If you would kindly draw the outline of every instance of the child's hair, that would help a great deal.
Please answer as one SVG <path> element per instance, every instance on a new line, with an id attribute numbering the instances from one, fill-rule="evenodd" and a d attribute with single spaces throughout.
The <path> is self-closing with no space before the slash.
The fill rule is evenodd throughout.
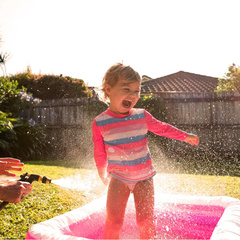
<path id="1" fill-rule="evenodd" d="M 120 79 L 124 79 L 133 82 L 140 81 L 141 83 L 141 77 L 139 73 L 129 66 L 126 66 L 121 63 L 117 63 L 110 67 L 105 74 L 102 81 L 102 89 L 101 89 L 104 95 L 104 100 L 108 100 L 108 96 L 105 90 L 107 84 L 108 84 L 112 87 L 116 85 L 119 80 Z"/>

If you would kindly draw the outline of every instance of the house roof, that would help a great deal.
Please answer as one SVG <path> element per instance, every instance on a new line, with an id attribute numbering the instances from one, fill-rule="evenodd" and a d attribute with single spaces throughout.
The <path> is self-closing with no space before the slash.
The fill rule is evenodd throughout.
<path id="1" fill-rule="evenodd" d="M 214 92 L 218 84 L 218 78 L 197 74 L 181 71 L 175 73 L 158 78 L 144 81 L 141 85 L 141 92 L 142 94 L 151 93 L 156 94 L 169 92 L 170 93 L 201 93 Z"/>

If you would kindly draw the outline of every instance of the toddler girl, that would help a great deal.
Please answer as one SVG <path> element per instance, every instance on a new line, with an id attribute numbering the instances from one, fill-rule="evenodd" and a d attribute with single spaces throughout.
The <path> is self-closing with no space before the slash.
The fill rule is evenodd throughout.
<path id="1" fill-rule="evenodd" d="M 129 66 L 118 63 L 109 68 L 103 79 L 102 86 L 104 97 L 110 101 L 109 108 L 95 118 L 92 127 L 94 147 L 94 156 L 99 175 L 104 184 L 109 184 L 108 188 L 107 203 L 107 214 L 104 232 L 104 239 L 119 239 L 119 235 L 124 219 L 125 210 L 130 193 L 133 193 L 136 211 L 136 217 L 140 232 L 140 239 L 154 239 L 156 233 L 154 219 L 154 190 L 153 177 L 156 173 L 152 163 L 151 156 L 147 144 L 147 132 L 149 131 L 162 136 L 175 139 L 186 142 L 192 145 L 197 145 L 199 141 L 198 137 L 180 130 L 166 123 L 161 122 L 154 118 L 150 113 L 143 109 L 137 109 L 133 108 L 137 102 L 140 96 L 141 78 L 139 74 Z"/>

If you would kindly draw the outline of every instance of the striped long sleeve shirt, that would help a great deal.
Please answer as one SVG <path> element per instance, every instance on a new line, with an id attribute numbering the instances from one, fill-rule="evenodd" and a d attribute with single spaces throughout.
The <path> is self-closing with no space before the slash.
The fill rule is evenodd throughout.
<path id="1" fill-rule="evenodd" d="M 150 113 L 143 109 L 132 109 L 128 115 L 115 114 L 108 109 L 96 117 L 93 122 L 92 128 L 94 147 L 94 157 L 97 168 L 107 167 L 107 171 L 116 177 L 124 180 L 133 182 L 145 180 L 154 176 L 156 172 L 153 166 L 151 156 L 147 142 L 147 132 L 150 131 L 158 135 L 183 141 L 187 137 L 187 133 L 176 128 L 166 123 L 159 121 L 153 117 Z"/>

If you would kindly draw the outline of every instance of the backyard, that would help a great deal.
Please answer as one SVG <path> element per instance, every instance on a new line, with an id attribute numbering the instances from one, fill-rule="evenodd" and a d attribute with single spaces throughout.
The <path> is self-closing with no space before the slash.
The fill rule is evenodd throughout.
<path id="1" fill-rule="evenodd" d="M 37 182 L 32 182 L 33 188 L 31 193 L 25 197 L 23 201 L 17 204 L 9 204 L 0 212 L 1 218 L 1 232 L 0 237 L 7 239 L 21 239 L 25 238 L 28 229 L 33 225 L 82 206 L 107 193 L 107 187 L 102 184 L 98 177 L 97 172 L 94 166 L 86 168 L 82 166 L 81 161 L 63 160 L 56 160 L 54 161 L 36 161 L 26 162 L 22 172 L 18 175 L 28 172 L 30 174 L 37 174 L 49 177 L 53 183 L 49 184 L 45 184 Z M 220 162 L 216 167 L 224 169 L 229 169 L 230 174 L 220 174 L 220 171 L 214 175 L 210 172 L 201 175 L 199 171 L 194 170 L 186 172 L 181 168 L 179 162 L 177 174 L 173 170 L 158 168 L 158 173 L 154 179 L 155 183 L 155 192 L 160 193 L 180 194 L 189 195 L 220 196 L 229 196 L 240 199 L 240 194 L 239 190 L 240 180 L 238 176 L 238 166 L 232 163 L 230 168 L 226 162 Z M 203 164 L 200 168 L 204 168 Z"/>

